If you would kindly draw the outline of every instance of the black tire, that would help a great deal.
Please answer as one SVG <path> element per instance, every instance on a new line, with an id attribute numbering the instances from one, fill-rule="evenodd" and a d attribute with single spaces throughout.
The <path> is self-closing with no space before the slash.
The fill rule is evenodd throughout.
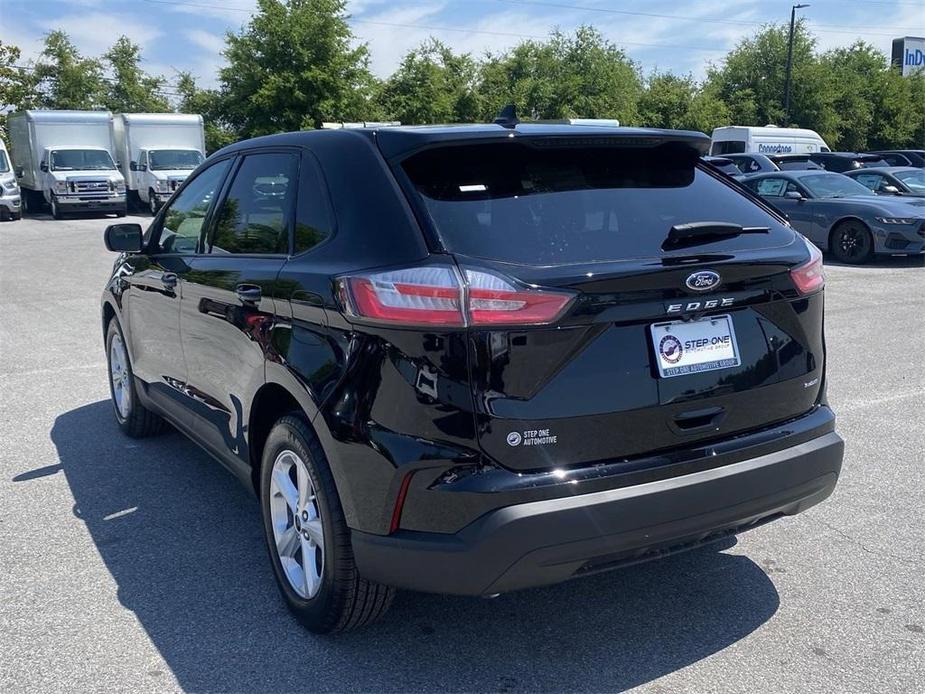
<path id="1" fill-rule="evenodd" d="M 0 207 L 0 222 L 9 221 L 15 219 L 12 213 L 5 207 Z"/>
<path id="2" fill-rule="evenodd" d="M 51 211 L 52 217 L 56 220 L 60 220 L 64 219 L 64 215 L 57 204 L 55 196 L 52 196 L 51 203 Z"/>
<path id="3" fill-rule="evenodd" d="M 319 441 L 301 414 L 294 413 L 283 417 L 275 424 L 268 437 L 263 451 L 260 478 L 260 498 L 266 542 L 277 584 L 289 608 L 300 623 L 314 633 L 332 633 L 352 630 L 374 622 L 386 613 L 394 596 L 393 588 L 370 582 L 359 575 L 353 558 L 350 536 L 334 481 Z M 305 463 L 314 491 L 322 526 L 324 541 L 324 556 L 320 587 L 314 597 L 305 599 L 293 589 L 282 566 L 274 537 L 270 507 L 271 481 L 274 463 L 280 454 L 287 450 L 293 452 Z"/>
<path id="4" fill-rule="evenodd" d="M 867 226 L 858 220 L 847 220 L 838 224 L 831 232 L 829 249 L 837 261 L 848 264 L 862 264 L 871 260 L 874 254 L 874 243 L 873 238 Z"/>
<path id="5" fill-rule="evenodd" d="M 128 209 L 124 208 L 122 209 L 117 211 L 116 213 L 116 217 L 118 218 L 122 218 L 126 216 L 127 214 L 127 210 Z"/>
<path id="6" fill-rule="evenodd" d="M 127 373 L 127 380 L 126 385 L 129 396 L 129 403 L 128 412 L 123 415 L 116 403 L 116 395 L 112 375 L 112 348 L 113 340 L 117 337 L 125 345 L 124 337 L 117 319 L 113 318 L 108 324 L 105 342 L 111 399 L 115 416 L 120 429 L 131 438 L 141 438 L 155 435 L 163 431 L 165 423 L 162 418 L 142 405 L 138 398 L 132 367 L 126 349 L 125 356 L 125 366 Z"/>
<path id="7" fill-rule="evenodd" d="M 156 215 L 160 208 L 157 197 L 154 192 L 153 189 L 149 189 L 149 197 L 148 210 L 152 216 Z"/>

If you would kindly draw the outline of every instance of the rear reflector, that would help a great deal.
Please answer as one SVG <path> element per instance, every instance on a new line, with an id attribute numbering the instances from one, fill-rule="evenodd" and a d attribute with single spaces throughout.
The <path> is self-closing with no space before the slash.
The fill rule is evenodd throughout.
<path id="1" fill-rule="evenodd" d="M 354 315 L 372 320 L 407 325 L 477 326 L 482 325 L 525 325 L 550 323 L 560 317 L 574 296 L 570 293 L 517 286 L 514 281 L 481 270 L 465 269 L 464 281 L 453 268 L 430 266 L 404 269 L 339 278 L 339 292 L 347 310 Z"/>
<path id="2" fill-rule="evenodd" d="M 825 277 L 823 265 L 822 254 L 820 250 L 805 238 L 804 241 L 810 253 L 810 259 L 803 264 L 791 270 L 791 276 L 799 292 L 804 295 L 817 291 L 823 288 L 825 283 Z"/>

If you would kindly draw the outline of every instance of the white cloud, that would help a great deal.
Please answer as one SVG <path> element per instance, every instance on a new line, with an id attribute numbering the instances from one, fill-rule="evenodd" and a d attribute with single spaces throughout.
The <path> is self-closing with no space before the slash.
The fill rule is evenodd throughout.
<path id="1" fill-rule="evenodd" d="M 224 37 L 216 35 L 200 29 L 193 29 L 182 32 L 188 40 L 208 53 L 218 56 L 225 47 Z"/>
<path id="2" fill-rule="evenodd" d="M 38 20 L 35 24 L 45 31 L 63 29 L 71 38 L 82 54 L 96 57 L 107 51 L 120 36 L 124 35 L 141 46 L 143 53 L 150 43 L 161 35 L 161 30 L 140 16 L 136 19 L 126 14 L 107 12 L 88 12 Z"/>

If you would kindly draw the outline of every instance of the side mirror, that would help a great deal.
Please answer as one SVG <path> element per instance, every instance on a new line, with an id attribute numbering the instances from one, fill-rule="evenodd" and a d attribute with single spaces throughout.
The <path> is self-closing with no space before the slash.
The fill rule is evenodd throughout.
<path id="1" fill-rule="evenodd" d="M 142 240 L 143 232 L 141 226 L 136 223 L 120 223 L 109 225 L 104 232 L 104 242 L 107 249 L 114 252 L 121 252 L 136 253 L 142 251 Z"/>
<path id="2" fill-rule="evenodd" d="M 149 169 L 148 168 L 147 164 L 141 163 L 143 164 L 138 165 L 138 170 L 141 171 L 146 171 Z"/>
<path id="3" fill-rule="evenodd" d="M 784 196 L 787 199 L 797 200 L 800 201 L 804 200 L 804 196 L 798 191 L 787 191 Z"/>
<path id="4" fill-rule="evenodd" d="M 41 171 L 46 172 L 49 170 L 47 162 L 42 161 L 40 164 L 40 169 Z"/>
<path id="5" fill-rule="evenodd" d="M 129 166 L 131 171 L 138 171 L 138 163 L 135 161 L 131 161 Z"/>

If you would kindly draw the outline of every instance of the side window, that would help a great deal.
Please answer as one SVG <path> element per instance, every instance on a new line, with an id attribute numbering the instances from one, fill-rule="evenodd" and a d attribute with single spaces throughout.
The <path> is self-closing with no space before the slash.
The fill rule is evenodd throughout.
<path id="1" fill-rule="evenodd" d="M 755 170 L 755 165 L 753 160 L 747 157 L 737 157 L 732 160 L 738 169 L 743 173 L 748 173 Z"/>
<path id="2" fill-rule="evenodd" d="M 782 197 L 786 188 L 786 180 L 779 178 L 767 178 L 757 181 L 756 192 L 760 195 L 766 197 Z"/>
<path id="3" fill-rule="evenodd" d="M 885 179 L 878 174 L 860 174 L 854 177 L 856 181 L 873 191 L 877 191 L 881 186 L 885 184 Z"/>
<path id="4" fill-rule="evenodd" d="M 333 219 L 325 185 L 322 179 L 318 165 L 313 156 L 306 152 L 303 156 L 303 162 L 300 173 L 299 195 L 295 229 L 293 254 L 298 254 L 309 250 L 328 238 L 333 230 Z"/>
<path id="5" fill-rule="evenodd" d="M 191 181 L 186 186 L 164 211 L 162 228 L 158 244 L 158 250 L 165 253 L 193 254 L 197 252 L 203 223 L 210 207 L 218 192 L 231 164 L 231 159 L 225 159 L 204 170 Z"/>
<path id="6" fill-rule="evenodd" d="M 298 180 L 298 158 L 293 154 L 281 151 L 247 155 L 240 166 L 215 218 L 211 252 L 235 254 L 288 254 L 291 211 Z"/>
<path id="7" fill-rule="evenodd" d="M 721 141 L 712 144 L 711 154 L 716 155 L 720 155 L 738 153 L 744 153 L 746 149 L 746 143 L 743 141 Z"/>

